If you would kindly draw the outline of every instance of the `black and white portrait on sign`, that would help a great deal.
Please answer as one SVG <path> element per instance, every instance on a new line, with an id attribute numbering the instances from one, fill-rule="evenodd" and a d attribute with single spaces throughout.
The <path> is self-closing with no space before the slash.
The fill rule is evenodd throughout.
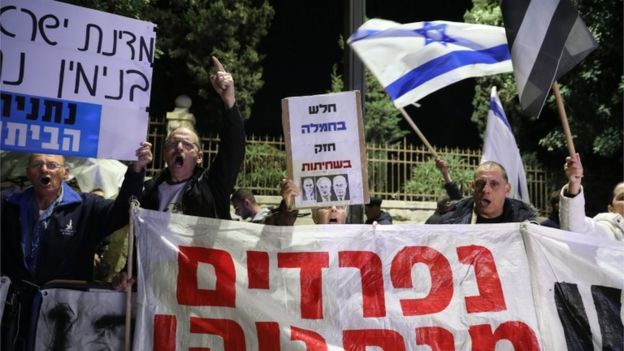
<path id="1" fill-rule="evenodd" d="M 125 320 L 125 293 L 104 290 L 90 291 L 80 291 L 68 289 L 47 289 L 42 291 L 42 303 L 37 324 L 37 330 L 35 350 L 49 350 L 53 351 L 70 350 L 111 350 L 123 350 L 124 346 Z"/>

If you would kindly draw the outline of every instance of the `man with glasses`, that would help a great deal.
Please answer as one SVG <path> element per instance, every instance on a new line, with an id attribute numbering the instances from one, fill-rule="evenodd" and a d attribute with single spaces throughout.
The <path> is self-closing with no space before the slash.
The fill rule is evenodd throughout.
<path id="1" fill-rule="evenodd" d="M 191 129 L 184 127 L 174 129 L 166 138 L 163 156 L 167 166 L 162 172 L 145 184 L 145 189 L 140 200 L 142 208 L 211 218 L 230 219 L 230 196 L 233 191 L 240 168 L 244 159 L 245 147 L 245 137 L 242 119 L 235 102 L 235 87 L 231 74 L 227 73 L 217 58 L 213 56 L 213 63 L 218 71 L 211 78 L 212 86 L 220 96 L 225 106 L 225 116 L 222 128 L 219 132 L 220 137 L 219 152 L 208 169 L 202 168 L 203 155 L 197 134 Z"/>
<path id="2" fill-rule="evenodd" d="M 11 279 L 11 304 L 7 306 L 3 317 L 1 350 L 23 350 L 27 346 L 31 307 L 37 288 L 52 280 L 60 279 L 93 281 L 93 259 L 97 244 L 108 235 L 128 223 L 129 200 L 131 196 L 140 196 L 144 177 L 144 167 L 152 161 L 151 144 L 144 141 L 136 152 L 137 160 L 129 166 L 116 201 L 104 199 L 97 195 L 75 192 L 65 181 L 70 173 L 62 155 L 34 154 L 30 156 L 26 174 L 32 186 L 22 192 L 12 194 L 2 200 L 0 245 L 1 249 L 1 273 Z"/>
<path id="3" fill-rule="evenodd" d="M 518 200 L 506 198 L 511 189 L 506 172 L 503 166 L 493 161 L 486 161 L 477 167 L 474 177 L 473 186 L 473 197 L 459 200 L 451 210 L 435 219 L 431 218 L 427 223 L 436 224 L 463 224 L 486 223 L 500 223 L 529 221 L 536 222 L 537 216 L 535 211 L 530 205 Z"/>

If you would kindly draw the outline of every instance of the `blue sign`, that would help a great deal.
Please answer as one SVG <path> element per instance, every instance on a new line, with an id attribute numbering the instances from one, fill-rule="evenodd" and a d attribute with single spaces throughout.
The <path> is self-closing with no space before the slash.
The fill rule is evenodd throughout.
<path id="1" fill-rule="evenodd" d="M 97 157 L 102 107 L 101 105 L 20 94 L 2 91 L 0 95 L 0 149 L 4 150 L 33 153 L 61 154 L 69 156 L 92 157 Z"/>

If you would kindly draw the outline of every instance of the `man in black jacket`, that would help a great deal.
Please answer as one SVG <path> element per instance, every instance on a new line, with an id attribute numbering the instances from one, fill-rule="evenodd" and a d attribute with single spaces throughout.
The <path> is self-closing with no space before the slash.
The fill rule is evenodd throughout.
<path id="1" fill-rule="evenodd" d="M 13 193 L 2 201 L 1 234 L 1 272 L 11 279 L 10 303 L 3 316 L 1 350 L 25 350 L 33 300 L 39 286 L 56 279 L 81 280 L 89 281 L 93 279 L 93 262 L 96 245 L 105 237 L 128 223 L 129 198 L 141 194 L 145 166 L 152 160 L 151 144 L 144 142 L 136 152 L 138 160 L 128 167 L 120 192 L 115 201 L 107 200 L 95 195 L 76 192 L 65 183 L 69 171 L 62 155 L 31 154 L 26 172 L 32 186 L 20 193 Z"/>
<path id="2" fill-rule="evenodd" d="M 487 161 L 478 166 L 475 172 L 473 184 L 473 194 L 472 198 L 466 198 L 458 201 L 452 209 L 444 215 L 440 216 L 434 221 L 428 221 L 428 223 L 435 224 L 463 224 L 486 223 L 500 223 L 529 221 L 536 222 L 536 212 L 530 205 L 518 200 L 506 198 L 511 189 L 504 166 L 492 161 Z"/>
<path id="3" fill-rule="evenodd" d="M 217 69 L 217 73 L 211 77 L 213 87 L 223 100 L 225 107 L 225 118 L 220 136 L 219 152 L 208 170 L 201 167 L 203 156 L 199 143 L 199 136 L 193 131 L 185 127 L 174 129 L 166 139 L 163 154 L 167 167 L 153 179 L 147 182 L 141 200 L 141 207 L 149 209 L 211 218 L 230 219 L 230 196 L 234 189 L 235 183 L 245 155 L 245 134 L 241 115 L 235 103 L 235 88 L 231 74 L 227 73 L 217 58 L 213 56 L 213 62 Z"/>

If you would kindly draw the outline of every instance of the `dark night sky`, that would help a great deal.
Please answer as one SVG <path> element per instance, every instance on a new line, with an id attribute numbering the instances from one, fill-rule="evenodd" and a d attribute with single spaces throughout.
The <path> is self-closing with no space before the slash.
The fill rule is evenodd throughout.
<path id="1" fill-rule="evenodd" d="M 258 49 L 265 55 L 264 66 L 265 85 L 256 95 L 252 116 L 247 122 L 247 134 L 266 135 L 281 135 L 281 98 L 293 96 L 321 94 L 330 89 L 330 77 L 332 66 L 338 63 L 338 70 L 342 70 L 342 51 L 338 45 L 338 38 L 344 31 L 345 1 L 320 1 L 308 2 L 277 0 L 270 1 L 275 10 L 275 16 L 268 35 Z M 435 92 L 420 101 L 422 107 L 418 109 L 408 109 L 416 123 L 432 144 L 439 146 L 480 147 L 481 141 L 476 126 L 470 121 L 471 105 L 474 89 L 474 80 L 468 79 Z M 393 0 L 375 1 L 368 0 L 366 14 L 368 18 L 381 18 L 403 23 L 431 20 L 463 21 L 463 14 L 471 5 L 471 0 L 460 0 L 444 1 L 444 7 L 432 2 L 414 1 L 410 2 Z M 411 132 L 416 144 L 420 143 Z M 403 128 L 410 130 L 406 122 Z"/>

